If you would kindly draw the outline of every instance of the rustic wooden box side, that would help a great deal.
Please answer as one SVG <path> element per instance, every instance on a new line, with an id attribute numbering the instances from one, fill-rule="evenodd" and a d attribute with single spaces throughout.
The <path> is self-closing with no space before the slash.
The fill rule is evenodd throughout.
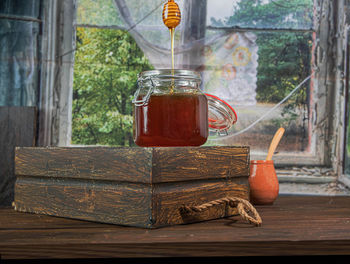
<path id="1" fill-rule="evenodd" d="M 218 199 L 226 197 L 237 197 L 249 200 L 249 189 L 247 184 L 247 180 L 244 176 L 239 178 L 206 180 L 200 181 L 182 182 L 178 182 L 159 184 L 154 184 L 152 199 L 153 206 L 152 213 L 154 225 L 156 227 L 197 222 L 219 218 L 226 217 L 237 214 L 236 208 L 233 208 L 226 205 L 220 205 L 210 208 L 203 212 L 190 214 L 180 210 L 185 206 L 194 206 L 209 202 Z"/>
<path id="2" fill-rule="evenodd" d="M 150 228 L 152 227 L 151 216 L 151 189 L 150 185 L 126 183 L 111 184 L 107 182 L 93 182 L 82 180 L 75 180 L 64 178 L 59 179 L 55 178 L 19 177 L 16 182 L 15 189 L 15 209 L 19 211 L 57 216 L 99 222 Z"/>
<path id="3" fill-rule="evenodd" d="M 100 180 L 141 183 L 151 183 L 152 157 L 152 149 L 148 148 L 127 148 L 122 147 L 118 148 L 106 147 L 48 147 L 20 148 L 16 148 L 15 161 L 15 174 L 18 176 L 53 177 L 57 177 L 76 179 Z"/>
<path id="4" fill-rule="evenodd" d="M 185 148 L 181 147 L 171 148 L 153 148 L 153 177 L 152 182 L 156 183 L 161 182 L 174 182 L 192 180 L 215 179 L 224 178 L 239 177 L 243 176 L 248 177 L 249 173 L 249 151 L 249 147 L 240 147 L 229 146 L 225 147 L 193 147 Z"/>
<path id="5" fill-rule="evenodd" d="M 15 199 L 14 204 L 17 210 L 100 222 L 151 228 L 169 225 L 196 222 L 228 216 L 236 213 L 235 209 L 218 206 L 198 215 L 186 215 L 180 212 L 183 205 L 197 205 L 227 196 L 234 196 L 249 200 L 249 187 L 248 183 L 249 169 L 249 147 L 157 148 L 16 148 L 16 170 L 17 179 L 15 189 Z"/>
<path id="6" fill-rule="evenodd" d="M 140 183 L 155 183 L 207 179 L 227 178 L 234 177 L 249 176 L 249 169 L 247 165 L 249 162 L 249 148 L 245 147 L 211 147 L 169 148 L 120 148 L 92 147 L 82 148 L 78 147 L 66 148 L 55 147 L 51 148 L 32 147 L 22 148 L 16 148 L 15 163 L 15 173 L 17 176 L 60 177 L 67 178 L 121 181 Z"/>

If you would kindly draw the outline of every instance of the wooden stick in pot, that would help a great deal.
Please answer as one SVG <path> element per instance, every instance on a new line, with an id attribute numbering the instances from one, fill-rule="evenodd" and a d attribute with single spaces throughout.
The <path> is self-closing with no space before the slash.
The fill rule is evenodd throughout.
<path id="1" fill-rule="evenodd" d="M 266 159 L 267 160 L 271 160 L 274 153 L 285 131 L 285 129 L 281 127 L 281 128 L 278 129 L 273 138 L 270 144 L 268 152 Z"/>

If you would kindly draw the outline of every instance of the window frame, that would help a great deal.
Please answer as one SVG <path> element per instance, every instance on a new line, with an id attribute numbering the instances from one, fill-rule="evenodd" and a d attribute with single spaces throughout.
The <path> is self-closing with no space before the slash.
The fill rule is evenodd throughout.
<path id="1" fill-rule="evenodd" d="M 76 19 L 76 0 L 54 0 L 52 1 L 43 1 L 42 54 L 42 65 L 39 100 L 38 142 L 37 146 L 66 146 L 70 144 L 71 133 L 72 101 L 73 75 L 74 57 L 76 30 L 74 26 Z"/>
<path id="2" fill-rule="evenodd" d="M 316 16 L 314 29 L 315 45 L 313 53 L 315 68 L 313 83 L 314 88 L 312 95 L 314 103 L 311 110 L 309 123 L 313 132 L 312 141 L 314 147 L 314 153 L 306 154 L 280 153 L 274 156 L 275 167 L 279 168 L 298 167 L 298 168 L 311 167 L 329 168 L 333 171 L 332 176 L 342 179 L 343 157 L 342 145 L 345 138 L 344 132 L 345 108 L 345 58 L 348 24 L 346 18 L 346 8 L 350 3 L 345 0 L 334 1 L 330 0 L 314 0 Z M 39 130 L 39 146 L 70 146 L 73 74 L 76 24 L 76 1 L 69 0 L 59 1 L 44 1 L 43 58 L 44 67 L 41 76 L 41 86 Z M 266 154 L 251 153 L 251 159 L 265 159 Z M 70 67 L 61 67 L 68 64 Z M 350 181 L 346 185 L 350 186 Z"/>
<path id="3" fill-rule="evenodd" d="M 343 122 L 342 126 L 341 140 L 344 144 L 340 151 L 339 170 L 340 171 L 338 179 L 341 183 L 350 188 L 350 175 L 345 173 L 345 154 L 347 142 L 350 138 L 347 138 L 347 132 L 349 122 L 350 112 L 350 101 L 349 97 L 350 93 L 350 50 L 350 43 L 349 45 L 350 37 L 350 13 L 345 11 L 343 35 L 343 46 L 344 52 L 343 56 L 344 70 L 344 87 L 343 85 L 344 91 L 344 104 L 343 108 L 342 117 Z M 350 2 L 346 1 L 348 7 L 350 8 Z"/>
<path id="4" fill-rule="evenodd" d="M 334 38 L 327 35 L 334 32 L 329 28 L 333 25 L 328 21 L 333 21 L 335 18 L 335 14 L 327 11 L 330 10 L 335 10 L 332 1 L 314 1 L 314 5 L 318 6 L 322 3 L 324 4 L 320 8 L 321 12 L 327 14 L 324 16 L 319 16 L 314 22 L 314 30 L 286 29 L 277 29 L 271 28 L 257 29 L 253 28 L 217 27 L 208 27 L 212 30 L 223 30 L 231 32 L 244 31 L 252 32 L 257 31 L 262 32 L 266 31 L 275 32 L 312 32 L 314 39 L 319 40 L 313 50 L 314 65 L 317 65 L 313 77 L 314 88 L 311 96 L 314 101 L 309 115 L 311 119 L 309 122 L 309 126 L 311 126 L 312 136 L 311 144 L 314 151 L 310 153 L 280 153 L 274 156 L 274 161 L 276 165 L 281 167 L 290 166 L 331 166 L 330 159 L 330 156 L 324 152 L 329 148 L 325 136 L 327 128 L 322 124 L 327 117 L 327 112 L 316 108 L 320 104 L 326 104 L 331 98 L 326 99 L 323 95 L 325 94 L 330 95 L 326 92 L 328 87 L 321 82 L 321 79 L 325 76 L 331 75 L 328 65 L 333 62 L 327 60 L 327 58 L 321 63 L 321 49 L 328 54 L 332 53 L 331 47 L 329 44 L 329 37 Z M 261 160 L 266 158 L 266 153 L 251 153 L 251 159 Z M 330 29 L 326 31 L 320 29 L 325 27 Z M 327 103 L 327 108 L 329 112 L 331 106 Z"/>

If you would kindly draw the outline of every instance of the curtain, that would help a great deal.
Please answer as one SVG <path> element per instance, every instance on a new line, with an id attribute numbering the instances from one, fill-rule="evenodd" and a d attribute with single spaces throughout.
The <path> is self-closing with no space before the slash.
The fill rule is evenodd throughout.
<path id="1" fill-rule="evenodd" d="M 40 69 L 38 40 L 39 36 L 39 32 L 40 20 L 38 20 L 40 4 L 40 0 L 17 1 L 19 0 L 3 0 L 0 5 L 0 98 L 0 106 L 36 106 L 39 89 L 39 73 Z"/>
<path id="2" fill-rule="evenodd" d="M 256 88 L 258 55 L 258 48 L 255 42 L 256 38 L 255 33 L 233 32 L 222 30 L 211 31 L 207 29 L 207 1 L 201 0 L 177 1 L 182 12 L 182 21 L 176 30 L 175 45 L 175 67 L 195 70 L 202 73 L 202 89 L 206 92 L 216 95 L 232 104 L 251 105 L 256 103 Z M 165 1 L 154 0 L 148 1 L 145 7 L 142 2 L 135 0 L 113 0 L 120 18 L 118 25 L 128 30 L 155 68 L 169 68 L 171 64 L 170 47 L 170 35 L 163 23 L 161 15 Z"/>

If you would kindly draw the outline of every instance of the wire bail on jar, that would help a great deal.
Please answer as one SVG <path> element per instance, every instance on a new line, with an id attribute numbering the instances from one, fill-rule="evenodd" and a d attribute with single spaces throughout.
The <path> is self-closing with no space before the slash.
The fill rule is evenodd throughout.
<path id="1" fill-rule="evenodd" d="M 137 83 L 138 83 L 138 88 L 135 93 L 132 102 L 136 106 L 143 106 L 147 104 L 149 100 L 149 99 L 153 92 L 155 87 L 154 83 L 151 77 L 149 76 L 144 79 L 140 80 L 140 78 Z M 141 90 L 144 88 L 143 81 L 146 81 L 149 80 L 151 81 L 151 86 L 149 86 L 146 94 L 143 98 L 139 100 L 137 99 L 139 95 Z"/>

